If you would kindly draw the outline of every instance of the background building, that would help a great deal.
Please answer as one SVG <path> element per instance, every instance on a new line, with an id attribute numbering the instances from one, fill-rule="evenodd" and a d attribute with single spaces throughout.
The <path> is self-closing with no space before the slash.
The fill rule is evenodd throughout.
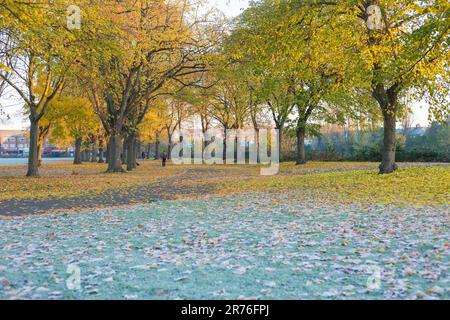
<path id="1" fill-rule="evenodd" d="M 26 156 L 29 151 L 29 139 L 28 139 L 25 131 L 17 130 L 0 130 L 0 156 L 7 156 L 5 157 L 14 156 Z"/>
<path id="2" fill-rule="evenodd" d="M 24 157 L 28 156 L 29 150 L 29 140 L 27 132 L 22 130 L 0 130 L 0 157 Z M 53 152 L 53 150 L 56 150 L 56 146 L 50 144 L 48 140 L 44 143 L 43 150 L 43 154 L 48 154 Z"/>

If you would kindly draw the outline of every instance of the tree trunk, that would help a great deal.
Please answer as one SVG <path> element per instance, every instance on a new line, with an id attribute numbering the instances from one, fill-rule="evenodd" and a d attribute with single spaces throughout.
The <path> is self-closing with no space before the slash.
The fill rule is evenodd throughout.
<path id="1" fill-rule="evenodd" d="M 126 138 L 126 143 L 125 141 L 126 147 L 126 159 L 127 171 L 132 171 L 134 168 L 134 164 L 136 161 L 134 155 L 135 157 L 134 146 L 134 136 L 131 134 L 129 134 Z"/>
<path id="2" fill-rule="evenodd" d="M 50 128 L 50 124 L 49 124 L 45 126 L 38 126 L 38 166 L 40 167 L 42 163 L 42 157 L 43 147 L 49 133 Z"/>
<path id="3" fill-rule="evenodd" d="M 44 141 L 41 140 L 43 139 L 39 139 L 38 142 L 37 150 L 38 158 L 38 166 L 39 168 L 42 164 L 42 152 Z"/>
<path id="4" fill-rule="evenodd" d="M 135 139 L 135 158 L 138 159 L 143 159 L 142 154 L 142 147 L 140 142 L 139 139 Z"/>
<path id="5" fill-rule="evenodd" d="M 384 136 L 382 154 L 382 162 L 379 167 L 380 170 L 380 174 L 388 174 L 393 172 L 397 170 L 397 166 L 395 162 L 396 146 L 396 117 L 395 112 L 389 111 L 383 111 L 384 129 Z M 393 108 L 389 108 L 389 110 Z"/>
<path id="6" fill-rule="evenodd" d="M 121 164 L 123 165 L 127 163 L 127 156 L 129 147 L 127 141 L 126 136 L 124 139 L 123 137 L 122 147 L 122 151 L 120 155 Z"/>
<path id="7" fill-rule="evenodd" d="M 179 137 L 179 142 L 181 146 L 183 144 L 183 140 L 184 138 L 181 134 Z M 184 152 L 183 148 L 182 148 L 179 156 L 182 157 L 184 157 Z M 180 126 L 180 133 L 181 131 L 181 124 Z"/>
<path id="8" fill-rule="evenodd" d="M 109 160 L 107 172 L 122 172 L 124 171 L 121 164 L 120 154 L 121 148 L 121 135 L 116 133 L 117 134 L 113 134 L 110 138 L 110 158 Z"/>
<path id="9" fill-rule="evenodd" d="M 89 162 L 89 153 L 87 149 L 85 149 L 84 149 L 82 153 L 82 161 L 85 162 Z M 86 146 L 84 147 L 86 148 Z"/>
<path id="10" fill-rule="evenodd" d="M 100 146 L 98 150 L 99 150 L 98 152 L 99 154 L 98 163 L 103 163 L 105 162 L 103 152 L 104 154 L 104 151 L 103 146 Z"/>
<path id="11" fill-rule="evenodd" d="M 276 128 L 278 131 L 278 139 L 279 157 L 279 162 L 282 162 L 283 160 L 282 144 L 283 138 L 283 125 L 281 125 L 277 128 Z"/>
<path id="12" fill-rule="evenodd" d="M 98 163 L 103 163 L 105 162 L 103 152 L 104 154 L 104 143 L 103 139 L 101 139 L 99 140 L 98 149 L 98 157 L 99 155 Z"/>
<path id="13" fill-rule="evenodd" d="M 146 158 L 149 159 L 150 157 L 151 148 L 151 144 L 149 142 L 147 145 L 146 156 Z"/>
<path id="14" fill-rule="evenodd" d="M 91 162 L 97 162 L 97 151 L 98 153 L 97 145 L 97 141 L 94 140 L 94 141 L 92 145 L 91 154 Z"/>
<path id="15" fill-rule="evenodd" d="M 260 144 L 259 140 L 260 134 L 260 129 L 256 127 L 255 128 L 255 135 L 256 151 L 257 155 L 256 159 L 257 163 L 260 163 L 260 155 L 259 153 L 260 149 Z"/>
<path id="16" fill-rule="evenodd" d="M 237 164 L 238 160 L 238 149 L 240 146 L 238 144 L 238 138 L 236 134 L 236 137 L 235 137 L 233 142 L 234 146 L 234 151 L 233 158 L 234 158 L 233 160 L 234 164 Z"/>
<path id="17" fill-rule="evenodd" d="M 155 160 L 158 160 L 160 157 L 160 144 L 159 135 L 157 135 L 155 145 Z"/>
<path id="18" fill-rule="evenodd" d="M 228 134 L 227 128 L 228 127 L 224 126 L 224 132 L 223 149 L 223 159 L 224 163 L 226 163 L 225 160 L 226 162 L 227 147 L 226 143 L 227 137 L 227 132 Z"/>
<path id="19" fill-rule="evenodd" d="M 171 154 L 173 146 L 172 137 L 172 136 L 170 133 L 168 136 L 168 150 L 167 159 L 170 160 L 171 160 Z"/>
<path id="20" fill-rule="evenodd" d="M 32 177 L 36 177 L 39 176 L 38 165 L 38 121 L 32 116 L 30 116 L 30 138 L 29 151 L 28 164 L 28 168 L 26 176 Z"/>
<path id="21" fill-rule="evenodd" d="M 306 163 L 305 148 L 305 126 L 303 125 L 299 125 L 301 126 L 296 129 L 297 146 L 296 163 L 297 165 L 304 164 Z"/>
<path id="22" fill-rule="evenodd" d="M 209 141 L 203 139 L 202 150 L 202 154 L 201 152 L 202 156 L 205 149 L 206 149 L 209 144 Z M 203 137 L 204 138 L 207 131 L 202 131 Z"/>
<path id="23" fill-rule="evenodd" d="M 133 147 L 133 157 L 132 155 L 133 161 L 133 167 L 134 169 L 137 168 L 138 163 L 137 162 L 137 158 L 138 160 L 141 156 L 140 153 L 141 149 L 140 147 L 140 143 L 136 137 L 135 138 L 134 136 L 132 145 Z"/>
<path id="24" fill-rule="evenodd" d="M 76 138 L 75 143 L 74 161 L 73 163 L 77 165 L 82 163 L 81 154 L 81 152 L 82 138 Z"/>
<path id="25" fill-rule="evenodd" d="M 106 158 L 106 163 L 110 164 L 111 154 L 111 141 L 110 138 L 107 142 Z"/>

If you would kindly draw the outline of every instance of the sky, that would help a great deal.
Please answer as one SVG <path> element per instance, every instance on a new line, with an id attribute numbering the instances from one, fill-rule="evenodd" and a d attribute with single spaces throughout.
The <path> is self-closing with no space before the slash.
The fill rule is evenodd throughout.
<path id="1" fill-rule="evenodd" d="M 210 5 L 210 6 L 218 8 L 222 11 L 229 17 L 233 17 L 239 15 L 242 11 L 242 9 L 245 9 L 248 5 L 249 1 L 247 0 L 209 0 L 211 1 L 207 1 Z"/>
<path id="2" fill-rule="evenodd" d="M 23 103 L 12 88 L 7 88 L 4 93 L 2 98 L 0 98 L 0 103 L 3 107 L 3 110 L 9 115 L 10 119 L 5 121 L 5 115 L 0 113 L 0 130 L 5 129 L 16 129 L 18 130 L 27 128 L 27 122 L 23 115 L 22 108 Z M 233 17 L 238 15 L 248 6 L 249 0 L 207 0 L 208 6 L 217 8 L 224 12 L 229 17 Z M 413 114 L 413 125 L 419 124 L 422 126 L 428 126 L 428 113 L 424 103 L 416 103 L 412 106 Z"/>

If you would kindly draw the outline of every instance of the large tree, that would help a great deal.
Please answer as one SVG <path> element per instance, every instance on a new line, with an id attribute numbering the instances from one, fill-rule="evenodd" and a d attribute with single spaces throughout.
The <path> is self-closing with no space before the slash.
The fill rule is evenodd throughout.
<path id="1" fill-rule="evenodd" d="M 0 53 L 0 78 L 16 91 L 25 103 L 25 107 L 30 123 L 30 148 L 28 162 L 27 176 L 38 176 L 39 154 L 39 131 L 40 121 L 44 116 L 50 104 L 57 96 L 60 91 L 71 68 L 78 59 L 82 50 L 86 49 L 87 40 L 90 34 L 86 30 L 68 27 L 67 9 L 70 5 L 88 3 L 88 1 L 41 1 L 29 3 L 8 0 L 2 2 L 0 6 L 1 22 Z M 45 128 L 41 127 L 41 133 L 45 133 Z M 95 17 L 91 17 L 91 21 L 95 21 Z"/>
<path id="2" fill-rule="evenodd" d="M 339 2 L 329 1 L 306 1 L 309 6 L 322 9 L 322 14 L 332 15 L 336 22 L 332 31 L 352 35 L 343 45 L 352 46 L 367 63 L 359 68 L 367 77 L 371 95 L 379 105 L 384 121 L 384 137 L 380 173 L 392 173 L 397 167 L 395 162 L 397 117 L 402 110 L 401 97 L 408 93 L 413 93 L 417 100 L 425 97 L 429 104 L 431 113 L 435 118 L 445 119 L 449 111 L 449 54 L 450 3 L 446 0 L 415 1 L 409 0 L 365 0 L 357 1 L 348 0 Z"/>
<path id="3" fill-rule="evenodd" d="M 342 95 L 347 75 L 355 65 L 342 63 L 343 58 L 350 54 L 349 49 L 339 44 L 348 36 L 344 34 L 332 35 L 325 26 L 333 23 L 332 16 L 321 16 L 313 8 L 303 7 L 300 2 L 265 0 L 254 4 L 239 17 L 231 34 L 224 44 L 225 52 L 239 65 L 241 77 L 245 79 L 252 90 L 250 96 L 253 104 L 265 104 L 272 115 L 275 126 L 279 131 L 280 146 L 284 128 L 290 122 L 294 121 L 297 138 L 297 164 L 305 163 L 304 141 L 309 129 L 318 127 L 311 120 L 319 121 L 328 120 L 354 104 L 338 104 L 342 99 L 333 99 L 334 95 Z"/>
<path id="4" fill-rule="evenodd" d="M 82 164 L 82 147 L 84 142 L 90 143 L 93 138 L 102 136 L 101 126 L 98 117 L 94 114 L 94 109 L 90 101 L 81 95 L 77 96 L 73 95 L 62 95 L 52 102 L 51 106 L 51 110 L 46 117 L 51 117 L 46 121 L 51 121 L 52 127 L 51 138 L 59 144 L 68 146 L 75 145 L 74 164 Z"/>
<path id="5" fill-rule="evenodd" d="M 184 1 L 143 0 L 139 1 L 123 1 L 119 3 L 111 1 L 105 6 L 104 15 L 109 16 L 115 27 L 111 28 L 112 43 L 106 52 L 91 52 L 87 67 L 88 72 L 93 78 L 92 96 L 109 138 L 109 151 L 108 172 L 123 172 L 120 158 L 121 142 L 124 136 L 134 139 L 136 131 L 150 107 L 152 99 L 163 92 L 167 86 L 177 84 L 181 86 L 191 85 L 192 74 L 199 74 L 205 71 L 205 63 L 199 58 L 211 49 L 211 41 L 199 39 L 201 21 L 192 14 L 191 7 Z"/>

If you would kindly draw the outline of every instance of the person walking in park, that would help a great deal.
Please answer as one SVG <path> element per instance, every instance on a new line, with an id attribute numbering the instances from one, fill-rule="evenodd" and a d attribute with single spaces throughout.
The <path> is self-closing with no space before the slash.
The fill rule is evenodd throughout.
<path id="1" fill-rule="evenodd" d="M 166 165 L 167 156 L 165 152 L 163 152 L 162 157 L 162 166 L 165 167 Z"/>

